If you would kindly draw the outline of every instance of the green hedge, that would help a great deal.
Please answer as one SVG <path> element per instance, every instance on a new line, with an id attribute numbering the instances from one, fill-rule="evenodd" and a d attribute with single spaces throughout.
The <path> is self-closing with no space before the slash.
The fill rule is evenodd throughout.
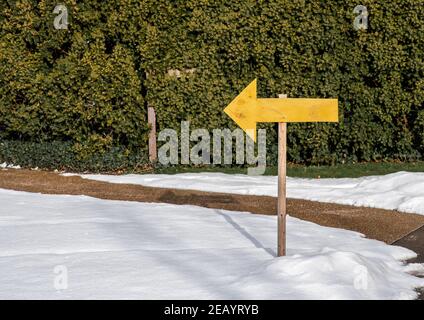
<path id="1" fill-rule="evenodd" d="M 82 158 L 74 152 L 72 143 L 60 141 L 44 142 L 38 142 L 4 141 L 0 143 L 0 163 L 17 164 L 25 168 L 35 168 L 64 170 L 74 172 L 138 172 L 151 171 L 151 167 L 147 165 L 146 150 L 142 149 L 138 152 L 127 153 L 123 147 L 112 147 L 108 151 L 94 154 L 89 157 Z"/>
<path id="2" fill-rule="evenodd" d="M 222 108 L 255 77 L 259 78 L 259 96 L 274 97 L 279 93 L 286 93 L 291 97 L 339 97 L 341 115 L 339 124 L 289 124 L 289 159 L 296 162 L 325 163 L 393 158 L 407 159 L 420 157 L 418 151 L 423 151 L 424 134 L 421 117 L 424 99 L 423 62 L 423 5 L 414 0 L 376 1 L 363 1 L 370 11 L 370 28 L 364 32 L 355 31 L 352 25 L 355 16 L 352 12 L 358 1 L 236 1 L 229 4 L 225 1 L 192 1 L 160 2 L 158 10 L 155 3 L 151 8 L 151 25 L 144 50 L 145 68 L 157 74 L 147 81 L 147 98 L 158 110 L 160 127 L 177 127 L 179 121 L 188 118 L 197 126 L 218 127 L 235 125 L 222 114 Z M 198 68 L 196 75 L 178 79 L 166 77 L 166 70 L 170 68 Z M 269 137 L 271 146 L 275 145 L 275 129 Z"/>
<path id="3" fill-rule="evenodd" d="M 149 104 L 156 108 L 159 130 L 166 128 L 178 129 L 182 120 L 190 120 L 192 128 L 199 127 L 210 129 L 236 126 L 221 110 L 253 79 L 258 78 L 260 97 L 274 97 L 281 92 L 293 97 L 339 97 L 341 115 L 339 124 L 289 124 L 289 160 L 300 163 L 336 163 L 385 159 L 421 159 L 424 152 L 424 49 L 424 6 L 417 0 L 395 0 L 388 2 L 372 0 L 360 1 L 370 11 L 369 30 L 356 32 L 352 26 L 354 18 L 353 9 L 359 2 L 351 0 L 315 0 L 311 1 L 259 0 L 226 1 L 220 0 L 160 0 L 62 1 L 70 10 L 70 26 L 68 31 L 52 29 L 56 1 L 4 0 L 0 5 L 0 138 L 40 143 L 64 140 L 80 158 L 87 159 L 119 147 L 128 155 L 146 147 L 147 136 L 146 109 Z M 275 162 L 276 129 L 274 125 L 261 125 L 268 129 L 268 154 L 271 162 Z M 168 69 L 193 69 L 197 71 L 177 78 L 168 75 Z"/>
<path id="4" fill-rule="evenodd" d="M 83 3 L 75 1 L 67 1 L 71 19 L 69 30 L 54 30 L 53 25 L 55 1 L 2 1 L 0 58 L 0 138 L 39 142 L 60 140 L 72 142 L 73 148 L 80 156 L 86 157 L 107 151 L 114 146 L 122 146 L 132 152 L 146 146 L 146 135 L 148 131 L 145 103 L 141 89 L 142 79 L 135 48 L 125 42 L 121 34 L 125 27 L 120 26 L 120 11 L 125 9 L 125 1 L 91 1 Z"/>

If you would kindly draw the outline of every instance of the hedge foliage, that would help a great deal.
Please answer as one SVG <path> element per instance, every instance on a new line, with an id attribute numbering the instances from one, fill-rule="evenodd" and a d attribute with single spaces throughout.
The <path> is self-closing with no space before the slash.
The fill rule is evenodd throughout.
<path id="1" fill-rule="evenodd" d="M 123 147 L 113 147 L 106 151 L 101 153 L 96 153 L 89 157 L 81 158 L 74 152 L 72 143 L 60 141 L 44 142 L 4 141 L 0 143 L 0 155 L 1 163 L 5 162 L 8 164 L 18 164 L 25 168 L 38 168 L 54 170 L 64 170 L 74 172 L 142 172 L 151 171 L 151 167 L 148 164 L 147 153 L 145 149 L 127 154 Z"/>
<path id="2" fill-rule="evenodd" d="M 66 1 L 71 17 L 69 30 L 57 30 L 53 28 L 54 10 L 56 1 L 3 1 L 0 6 L 2 10 L 0 56 L 0 133 L 3 138 L 39 142 L 60 140 L 72 142 L 75 152 L 83 158 L 109 150 L 112 146 L 123 146 L 130 152 L 145 147 L 148 128 L 146 122 L 146 109 L 141 89 L 142 81 L 134 52 L 137 49 L 121 41 L 120 33 L 125 30 L 119 24 L 119 12 L 125 8 L 125 1 L 90 1 L 85 3 L 74 1 Z"/>
<path id="3" fill-rule="evenodd" d="M 424 7 L 421 0 L 395 0 L 389 1 L 363 0 L 243 0 L 235 1 L 213 0 L 93 0 L 87 1 L 65 0 L 70 12 L 69 30 L 54 30 L 53 25 L 55 0 L 4 0 L 0 5 L 0 138 L 34 142 L 66 141 L 80 158 L 86 158 L 119 147 L 129 155 L 146 146 L 148 128 L 146 122 L 146 105 L 155 106 L 159 129 L 170 128 L 179 129 L 181 121 L 190 120 L 192 128 L 235 128 L 235 124 L 221 111 L 252 79 L 258 78 L 260 97 L 274 97 L 281 92 L 293 97 L 338 97 L 340 104 L 340 124 L 289 124 L 289 160 L 301 163 L 336 163 L 350 161 L 421 158 L 424 151 L 424 18 Z M 368 30 L 355 32 L 353 8 L 359 4 L 366 5 L 370 13 Z M 276 131 L 274 125 L 261 125 L 268 129 L 268 153 L 275 162 Z M 168 70 L 194 70 L 194 74 L 182 72 L 181 77 L 170 76 Z"/>

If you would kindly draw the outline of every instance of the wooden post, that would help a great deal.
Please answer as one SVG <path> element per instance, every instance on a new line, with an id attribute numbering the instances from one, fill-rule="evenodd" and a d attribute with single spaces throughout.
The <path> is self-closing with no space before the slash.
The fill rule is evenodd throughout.
<path id="1" fill-rule="evenodd" d="M 277 211 L 278 219 L 278 251 L 277 253 L 278 257 L 285 256 L 286 254 L 286 178 L 287 136 L 287 123 L 280 122 L 278 125 L 278 207 Z M 287 95 L 280 94 L 278 98 L 287 98 Z"/>
<path id="2" fill-rule="evenodd" d="M 156 162 L 157 158 L 157 154 L 156 135 L 156 118 L 155 111 L 153 107 L 148 107 L 148 124 L 150 125 L 149 140 L 149 159 L 151 163 Z"/>

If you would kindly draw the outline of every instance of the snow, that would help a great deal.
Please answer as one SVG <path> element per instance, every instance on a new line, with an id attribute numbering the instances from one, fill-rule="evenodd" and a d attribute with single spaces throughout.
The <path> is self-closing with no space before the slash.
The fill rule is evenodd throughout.
<path id="1" fill-rule="evenodd" d="M 400 261 L 415 257 L 412 251 L 365 238 L 356 232 L 319 226 L 312 223 L 288 217 L 288 257 L 275 258 L 276 234 L 276 217 L 188 206 L 103 200 L 82 196 L 45 195 L 0 189 L 0 299 L 412 299 L 416 298 L 415 287 L 424 286 L 424 280 L 410 275 L 424 271 L 420 264 L 406 265 Z"/>
<path id="2" fill-rule="evenodd" d="M 305 179 L 287 177 L 287 195 L 291 198 L 358 206 L 372 207 L 410 213 L 424 214 L 424 173 L 401 172 L 380 176 L 372 176 L 357 178 Z M 80 175 L 84 178 L 115 183 L 139 184 L 145 186 L 195 190 L 253 195 L 277 196 L 277 176 L 260 176 L 234 175 L 219 173 L 188 173 L 186 174 L 167 175 L 157 174 L 139 175 L 135 174 L 118 176 L 108 175 Z"/>
<path id="3" fill-rule="evenodd" d="M 5 162 L 3 163 L 1 163 L 0 166 L 1 169 L 20 169 L 22 168 L 18 165 L 9 164 Z"/>

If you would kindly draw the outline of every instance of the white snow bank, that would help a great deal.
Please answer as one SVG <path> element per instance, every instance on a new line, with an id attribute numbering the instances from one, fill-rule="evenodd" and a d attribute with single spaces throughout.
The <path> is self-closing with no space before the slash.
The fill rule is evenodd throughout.
<path id="1" fill-rule="evenodd" d="M 276 217 L 265 216 L 196 207 L 102 200 L 83 196 L 55 196 L 0 190 L 0 299 L 92 299 L 352 299 L 412 299 L 417 297 L 413 287 L 424 286 L 424 280 L 408 274 L 422 269 L 421 265 L 404 265 L 399 261 L 416 256 L 410 250 L 367 239 L 355 232 L 325 227 L 288 217 L 288 257 L 275 258 Z"/>
<path id="2" fill-rule="evenodd" d="M 400 172 L 381 176 L 372 176 L 359 178 L 325 179 L 315 179 L 287 178 L 287 197 L 294 198 L 350 205 L 372 207 L 411 213 L 424 214 L 424 173 Z M 165 175 L 160 174 L 140 175 L 135 174 L 118 176 L 106 175 L 80 175 L 84 178 L 115 183 L 141 184 L 145 186 L 197 190 L 213 192 L 219 192 L 254 195 L 277 196 L 277 176 L 260 176 L 234 175 L 218 173 L 190 173 L 188 174 Z"/>
<path id="3" fill-rule="evenodd" d="M 21 169 L 21 166 L 18 165 L 8 164 L 5 162 L 3 163 L 1 163 L 0 166 L 1 169 Z"/>

